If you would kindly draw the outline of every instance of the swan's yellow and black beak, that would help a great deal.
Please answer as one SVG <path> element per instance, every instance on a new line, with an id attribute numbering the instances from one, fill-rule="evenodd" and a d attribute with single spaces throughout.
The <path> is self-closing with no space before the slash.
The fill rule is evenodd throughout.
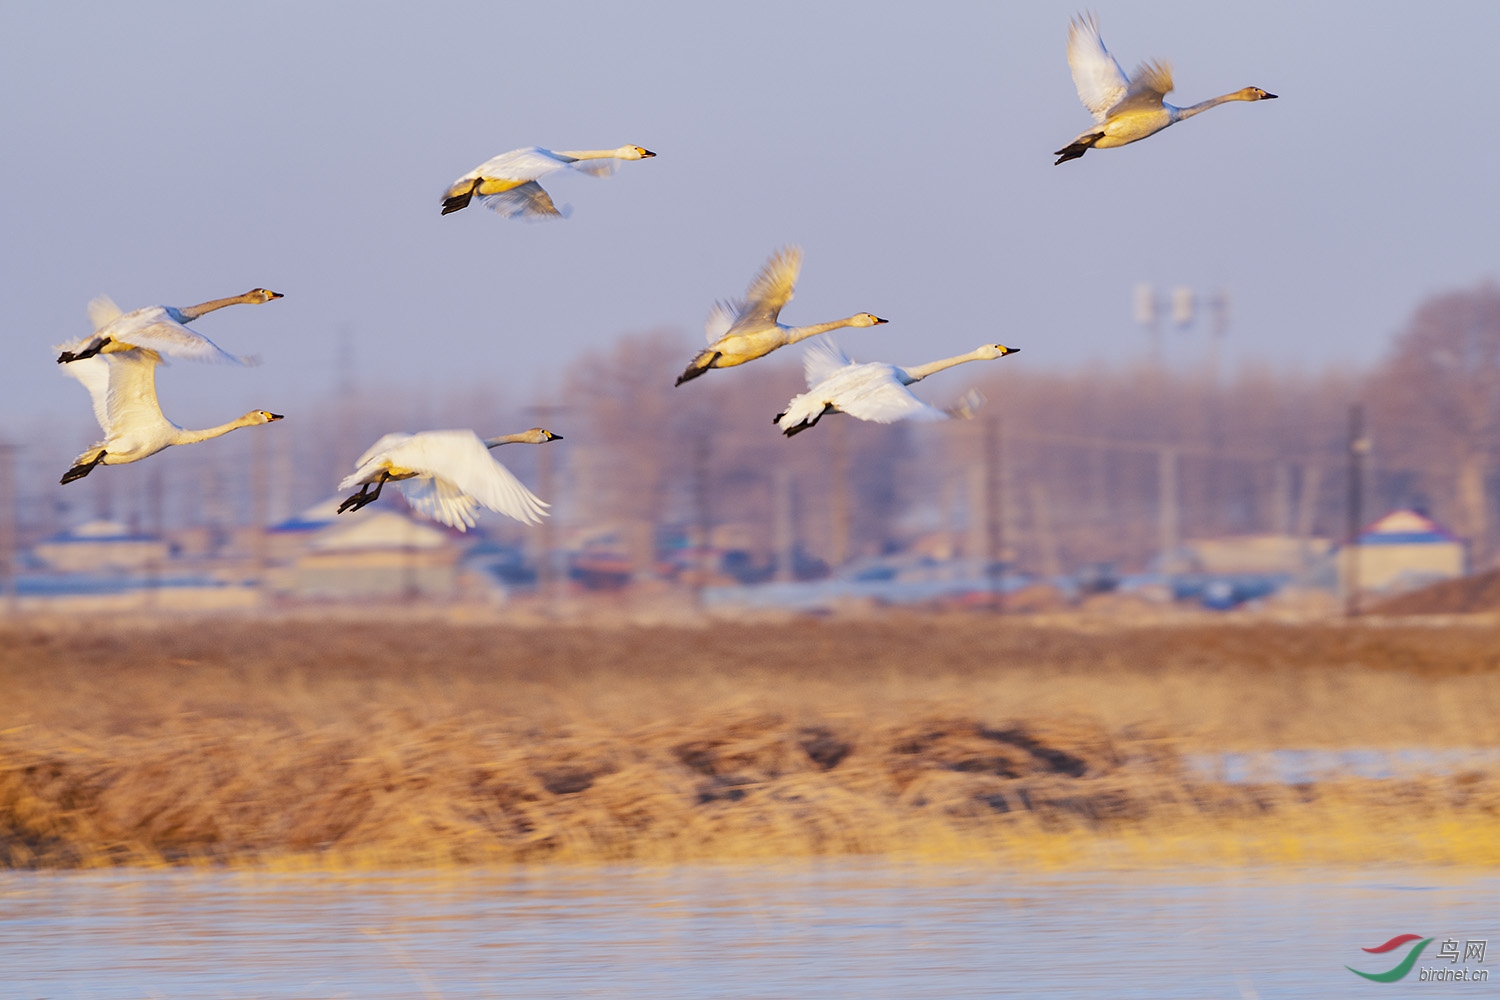
<path id="1" fill-rule="evenodd" d="M 278 299 L 284 297 L 283 293 L 276 292 L 268 289 L 265 291 L 267 291 L 271 299 Z"/>
<path id="2" fill-rule="evenodd" d="M 562 440 L 563 436 L 562 436 L 549 431 L 545 432 L 547 441 Z"/>
<path id="3" fill-rule="evenodd" d="M 636 147 L 642 159 L 655 157 L 657 154 L 642 147 Z"/>
<path id="4" fill-rule="evenodd" d="M 1003 345 L 999 345 L 1002 349 L 1003 355 L 1006 355 L 1019 352 L 1019 348 L 1010 347 Z"/>
<path id="5" fill-rule="evenodd" d="M 277 414 L 267 411 L 267 416 L 269 421 L 275 421 L 284 419 L 284 415 Z"/>
<path id="6" fill-rule="evenodd" d="M 881 318 L 877 316 L 875 319 L 875 325 L 885 324 L 889 322 L 887 319 Z"/>
<path id="7" fill-rule="evenodd" d="M 1278 95 L 1274 94 L 1261 90 L 1260 93 L 1260 99 L 1277 99 Z"/>

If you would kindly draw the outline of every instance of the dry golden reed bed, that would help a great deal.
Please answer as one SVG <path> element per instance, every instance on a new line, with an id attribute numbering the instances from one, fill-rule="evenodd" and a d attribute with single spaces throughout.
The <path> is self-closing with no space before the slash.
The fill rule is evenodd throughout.
<path id="1" fill-rule="evenodd" d="M 1417 781 L 1335 780 L 1308 786 L 1215 784 L 1185 768 L 1183 753 L 1228 749 L 1500 745 L 1500 628 L 1287 626 L 1059 627 L 977 616 L 893 616 L 874 621 L 715 624 L 712 628 L 217 621 L 149 627 L 114 636 L 87 627 L 0 633 L 0 867 L 189 863 L 350 866 L 677 859 L 889 852 L 1049 865 L 1280 862 L 1500 862 L 1500 775 L 1488 769 Z"/>

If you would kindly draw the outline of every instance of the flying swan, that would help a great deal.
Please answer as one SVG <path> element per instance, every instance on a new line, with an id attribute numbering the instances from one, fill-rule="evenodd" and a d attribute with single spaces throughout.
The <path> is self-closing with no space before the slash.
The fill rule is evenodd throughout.
<path id="1" fill-rule="evenodd" d="M 517 434 L 481 439 L 471 430 L 448 430 L 386 434 L 356 461 L 356 471 L 340 481 L 339 490 L 362 487 L 339 506 L 338 513 L 359 509 L 377 499 L 385 483 L 396 481 L 411 506 L 428 517 L 462 531 L 477 524 L 472 513 L 481 506 L 524 522 L 539 523 L 549 505 L 537 498 L 507 469 L 489 455 L 488 450 L 509 443 L 544 443 L 563 438 L 539 427 Z"/>
<path id="2" fill-rule="evenodd" d="M 1145 61 L 1129 79 L 1103 44 L 1095 16 L 1091 14 L 1075 17 L 1069 26 L 1068 59 L 1079 98 L 1096 120 L 1096 126 L 1084 132 L 1057 153 L 1056 165 L 1080 157 L 1090 148 L 1110 148 L 1132 143 L 1224 102 L 1274 99 L 1278 96 L 1256 87 L 1248 87 L 1182 108 L 1165 103 L 1163 97 L 1174 89 L 1169 65 L 1161 61 Z"/>
<path id="3" fill-rule="evenodd" d="M 95 415 L 106 437 L 82 453 L 60 480 L 63 485 L 86 476 L 99 464 L 116 465 L 137 462 L 171 446 L 198 442 L 224 435 L 237 428 L 263 424 L 283 419 L 282 415 L 256 409 L 228 423 L 203 430 L 187 430 L 165 419 L 157 399 L 154 376 L 162 357 L 155 351 L 144 347 L 96 353 L 68 364 L 62 371 L 84 384 L 92 399 Z M 92 338 L 87 338 L 63 347 L 84 348 Z"/>
<path id="4" fill-rule="evenodd" d="M 241 295 L 218 299 L 182 308 L 161 305 L 145 307 L 123 314 L 113 301 L 103 295 L 89 303 L 89 314 L 95 330 L 94 335 L 74 346 L 77 350 L 64 350 L 57 359 L 59 364 L 72 363 L 98 354 L 142 348 L 190 360 L 238 364 L 248 363 L 248 359 L 230 355 L 199 334 L 183 325 L 211 311 L 238 304 L 259 304 L 282 298 L 282 294 L 263 288 L 255 288 Z"/>
<path id="5" fill-rule="evenodd" d="M 936 421 L 963 414 L 939 409 L 917 398 L 907 387 L 939 371 L 970 361 L 999 358 L 1020 350 L 997 344 L 984 345 L 966 354 L 907 368 L 885 363 L 854 363 L 835 344 L 820 342 L 809 347 L 804 358 L 804 368 L 809 391 L 792 398 L 784 411 L 776 415 L 773 422 L 789 437 L 815 425 L 824 414 L 843 412 L 862 420 L 885 423 L 903 420 Z"/>
<path id="6" fill-rule="evenodd" d="M 859 313 L 843 319 L 804 327 L 789 327 L 778 322 L 779 312 L 792 297 L 800 269 L 802 250 L 790 245 L 773 255 L 752 282 L 743 301 L 720 301 L 711 308 L 705 327 L 710 346 L 698 354 L 674 384 L 678 385 L 700 376 L 710 369 L 737 366 L 763 356 L 778 348 L 842 327 L 868 327 L 888 322 L 870 313 Z"/>
<path id="7" fill-rule="evenodd" d="M 566 168 L 596 176 L 605 176 L 612 172 L 615 160 L 638 160 L 657 155 L 641 146 L 628 145 L 611 150 L 554 151 L 538 147 L 530 147 L 499 154 L 457 179 L 444 194 L 441 214 L 446 215 L 466 207 L 476 194 L 484 206 L 507 218 L 521 217 L 535 220 L 566 215 L 555 207 L 549 195 L 536 181 L 550 174 Z"/>

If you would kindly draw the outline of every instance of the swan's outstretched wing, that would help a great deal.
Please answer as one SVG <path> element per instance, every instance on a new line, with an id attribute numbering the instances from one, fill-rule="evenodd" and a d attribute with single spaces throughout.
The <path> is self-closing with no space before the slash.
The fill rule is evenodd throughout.
<path id="1" fill-rule="evenodd" d="M 502 153 L 488 160 L 460 178 L 454 183 L 460 183 L 482 177 L 495 179 L 521 181 L 535 181 L 576 161 L 540 147 L 528 147 Z"/>
<path id="2" fill-rule="evenodd" d="M 428 518 L 464 531 L 477 524 L 473 513 L 480 507 L 479 502 L 446 480 L 424 476 L 397 482 L 409 505 Z"/>
<path id="3" fill-rule="evenodd" d="M 1174 85 L 1170 68 L 1167 63 L 1158 60 L 1143 63 L 1131 79 L 1126 93 L 1111 111 L 1116 112 L 1134 109 L 1159 110 L 1166 94 L 1172 91 Z"/>
<path id="4" fill-rule="evenodd" d="M 747 290 L 744 307 L 736 321 L 736 326 L 769 326 L 775 324 L 781 310 L 793 295 L 802 259 L 800 247 L 790 246 L 780 250 L 768 260 Z"/>
<path id="5" fill-rule="evenodd" d="M 810 390 L 833 377 L 842 369 L 852 366 L 853 362 L 831 338 L 824 337 L 814 340 L 805 351 L 803 359 L 805 379 Z"/>
<path id="6" fill-rule="evenodd" d="M 154 380 L 155 370 L 161 359 L 149 350 L 133 349 L 124 351 L 97 354 L 60 366 L 64 374 L 76 379 L 88 390 L 96 419 L 107 437 L 132 428 L 145 428 L 167 423 L 159 405 Z M 54 348 L 58 350 L 80 350 L 94 340 L 90 337 Z"/>
<path id="7" fill-rule="evenodd" d="M 612 175 L 615 171 L 617 164 L 617 160 L 601 158 L 602 159 L 576 160 L 571 162 L 567 165 L 574 171 L 596 177 L 606 177 Z"/>
<path id="8" fill-rule="evenodd" d="M 984 394 L 976 388 L 971 388 L 964 393 L 952 404 L 943 410 L 950 418 L 964 420 L 972 419 L 982 407 L 986 401 Z"/>
<path id="9" fill-rule="evenodd" d="M 560 210 L 556 207 L 548 193 L 538 184 L 533 181 L 500 193 L 479 196 L 479 201 L 486 207 L 506 218 L 522 218 L 530 220 L 538 220 L 546 218 L 566 218 L 572 210 L 566 205 Z"/>
<path id="10" fill-rule="evenodd" d="M 127 351 L 96 355 L 105 361 L 108 379 L 106 432 L 112 434 L 131 428 L 145 428 L 168 423 L 161 410 L 154 381 L 155 371 L 161 359 L 150 350 L 135 349 Z"/>
<path id="11" fill-rule="evenodd" d="M 1070 68 L 1081 101 L 1099 124 L 1105 121 L 1111 109 L 1126 96 L 1130 83 L 1123 70 L 1104 46 L 1095 16 L 1091 13 L 1076 17 L 1070 23 L 1067 49 Z"/>
<path id="12" fill-rule="evenodd" d="M 102 295 L 90 301 L 87 308 L 92 327 L 96 332 L 123 315 L 122 311 L 108 296 Z"/>
<path id="13" fill-rule="evenodd" d="M 894 366 L 881 364 L 861 365 L 841 388 L 833 402 L 838 409 L 858 419 L 881 423 L 890 423 L 903 420 L 933 421 L 948 419 L 948 415 L 918 398 L 897 378 Z"/>
<path id="14" fill-rule="evenodd" d="M 124 315 L 96 330 L 96 337 L 110 337 L 118 343 L 154 351 L 161 355 L 201 362 L 241 365 L 254 365 L 259 363 L 256 358 L 235 356 L 221 349 L 210 340 L 171 318 L 163 307 L 147 307 Z"/>
<path id="15" fill-rule="evenodd" d="M 109 387 L 109 367 L 104 356 L 94 355 L 89 357 L 60 366 L 63 373 L 78 380 L 89 391 L 96 420 L 107 435 L 109 430 L 109 420 L 107 403 Z M 77 351 L 87 346 L 93 338 L 84 339 L 55 347 L 54 351 Z"/>
<path id="16" fill-rule="evenodd" d="M 713 303 L 705 322 L 705 331 L 708 343 L 712 344 L 729 332 L 744 310 L 744 303 L 737 300 L 723 300 Z"/>
<path id="17" fill-rule="evenodd" d="M 467 495 L 485 507 L 524 522 L 539 522 L 548 505 L 534 495 L 507 469 L 493 458 L 481 439 L 470 430 L 425 432 L 415 435 L 389 453 L 392 463 L 434 479 L 445 481 L 451 489 L 442 489 L 434 485 L 424 486 L 416 480 L 403 480 L 398 483 L 414 506 L 438 520 L 444 520 L 442 514 L 454 514 L 453 491 Z M 450 520 L 443 521 L 457 527 L 465 520 L 459 515 L 457 524 Z"/>

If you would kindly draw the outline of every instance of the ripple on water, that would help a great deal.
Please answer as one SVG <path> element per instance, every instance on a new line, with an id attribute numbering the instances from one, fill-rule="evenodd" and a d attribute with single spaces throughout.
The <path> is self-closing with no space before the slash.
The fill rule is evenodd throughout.
<path id="1" fill-rule="evenodd" d="M 305 998 L 689 997 L 1329 996 L 1361 986 L 1344 965 L 1378 964 L 1359 950 L 1406 932 L 1463 939 L 1493 936 L 1500 878 L 1435 872 L 1384 871 L 1375 879 L 1328 871 L 1028 875 L 1002 869 L 857 859 L 767 866 L 590 867 L 368 875 L 211 872 L 6 873 L 0 876 L 0 975 L 6 997 L 172 998 L 217 997 Z"/>

